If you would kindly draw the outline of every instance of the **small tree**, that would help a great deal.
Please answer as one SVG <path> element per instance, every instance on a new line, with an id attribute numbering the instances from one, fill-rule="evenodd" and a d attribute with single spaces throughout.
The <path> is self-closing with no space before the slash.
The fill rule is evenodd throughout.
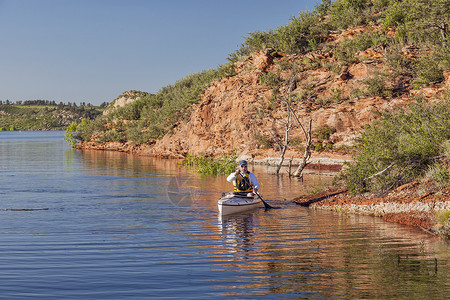
<path id="1" fill-rule="evenodd" d="M 68 142 L 73 146 L 71 147 L 75 147 L 78 141 L 77 140 L 77 136 L 76 132 L 78 124 L 76 121 L 73 121 L 66 129 L 66 131 L 64 140 Z"/>

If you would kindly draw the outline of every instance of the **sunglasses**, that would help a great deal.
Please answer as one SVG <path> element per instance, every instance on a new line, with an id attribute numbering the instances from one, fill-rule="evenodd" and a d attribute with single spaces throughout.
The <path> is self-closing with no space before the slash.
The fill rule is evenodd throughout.
<path id="1" fill-rule="evenodd" d="M 241 165 L 242 169 L 243 168 L 245 167 L 246 169 L 247 165 Z"/>

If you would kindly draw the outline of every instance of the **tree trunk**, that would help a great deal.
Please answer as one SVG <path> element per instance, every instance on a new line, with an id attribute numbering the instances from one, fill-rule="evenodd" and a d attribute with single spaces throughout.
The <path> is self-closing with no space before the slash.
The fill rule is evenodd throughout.
<path id="1" fill-rule="evenodd" d="M 308 129 L 305 133 L 306 140 L 305 143 L 305 149 L 303 157 L 301 162 L 299 166 L 294 173 L 293 176 L 298 177 L 300 177 L 304 168 L 305 168 L 308 163 L 309 165 L 309 160 L 311 156 L 311 149 L 310 151 L 311 143 L 311 133 L 312 119 L 309 120 L 309 125 Z"/>

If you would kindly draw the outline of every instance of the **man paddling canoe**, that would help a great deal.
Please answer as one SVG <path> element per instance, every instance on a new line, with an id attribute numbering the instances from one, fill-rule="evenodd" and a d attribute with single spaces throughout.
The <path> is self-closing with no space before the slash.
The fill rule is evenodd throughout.
<path id="1" fill-rule="evenodd" d="M 247 163 L 245 160 L 241 160 L 236 171 L 237 172 L 232 173 L 227 177 L 227 181 L 233 183 L 234 189 L 234 194 L 241 195 L 245 195 L 249 197 L 253 197 L 257 192 L 259 188 L 259 184 L 256 177 L 253 173 L 249 172 L 247 168 Z"/>

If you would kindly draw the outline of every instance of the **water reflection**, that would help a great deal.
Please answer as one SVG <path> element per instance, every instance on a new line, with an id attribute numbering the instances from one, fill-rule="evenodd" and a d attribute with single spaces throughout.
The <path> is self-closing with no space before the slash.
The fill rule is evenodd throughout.
<path id="1" fill-rule="evenodd" d="M 445 296 L 439 291 L 449 291 L 448 251 L 436 252 L 437 246 L 446 244 L 431 238 L 426 234 L 405 226 L 383 222 L 381 219 L 365 216 L 346 216 L 331 212 L 313 211 L 301 208 L 286 207 L 282 210 L 268 213 L 260 210 L 247 214 L 218 217 L 218 223 L 224 246 L 215 253 L 233 262 L 233 268 L 248 275 L 242 278 L 245 288 L 256 294 L 263 293 L 297 294 L 306 297 L 386 298 L 411 296 L 421 298 L 427 298 L 429 292 L 426 287 L 432 284 L 437 288 L 432 291 L 437 298 Z"/>
<path id="2" fill-rule="evenodd" d="M 449 244 L 413 228 L 384 222 L 379 218 L 318 211 L 297 206 L 289 200 L 308 189 L 332 180 L 330 176 L 306 174 L 303 182 L 283 176 L 276 178 L 262 166 L 252 166 L 262 186 L 261 192 L 265 200 L 281 209 L 266 211 L 262 208 L 245 214 L 222 217 L 218 214 L 217 201 L 223 191 L 230 191 L 231 187 L 224 177 L 199 176 L 195 171 L 179 167 L 175 160 L 161 160 L 112 152 L 71 150 L 60 134 L 41 134 L 46 138 L 30 136 L 29 141 L 9 135 L 6 143 L 0 132 L 1 197 L 3 207 L 49 207 L 41 211 L 1 211 L 0 242 L 1 249 L 0 266 L 5 272 L 0 274 L 2 296 L 9 299 L 41 296 L 45 298 L 76 299 L 157 298 L 209 299 L 214 298 L 272 298 L 343 298 L 348 299 L 381 298 L 422 298 L 445 299 L 450 291 Z"/>
<path id="3" fill-rule="evenodd" d="M 217 211 L 217 200 L 223 191 L 228 191 L 231 187 L 224 177 L 210 177 L 200 176 L 191 170 L 179 167 L 176 160 L 159 160 L 146 157 L 131 156 L 121 153 L 86 151 L 81 158 L 88 170 L 104 170 L 122 176 L 165 178 L 165 182 L 158 187 L 165 186 L 168 198 L 178 210 L 172 212 L 177 231 L 190 237 L 190 243 L 203 250 L 198 253 L 210 255 L 206 262 L 217 272 L 237 275 L 226 277 L 228 282 L 217 283 L 216 289 L 224 291 L 214 294 L 225 297 L 239 297 L 250 294 L 256 297 L 271 294 L 318 298 L 383 298 L 426 297 L 430 294 L 438 298 L 444 296 L 443 291 L 449 290 L 448 269 L 448 246 L 416 229 L 384 222 L 379 218 L 317 211 L 293 205 L 289 200 L 308 189 L 331 181 L 331 177 L 307 174 L 303 183 L 285 176 L 276 177 L 267 172 L 264 166 L 253 166 L 253 172 L 257 173 L 262 186 L 265 200 L 282 209 L 265 211 L 261 209 L 239 215 L 221 216 Z M 217 232 L 211 227 L 213 223 L 217 225 Z M 429 285 L 434 285 L 431 293 L 428 289 Z"/>
<path id="4" fill-rule="evenodd" d="M 180 177 L 185 180 L 189 180 L 190 185 L 195 187 L 196 192 L 192 195 L 197 200 L 212 200 L 217 201 L 223 192 L 228 192 L 232 190 L 231 184 L 226 181 L 226 176 L 201 176 L 194 170 L 179 166 L 181 160 L 171 159 L 159 159 L 146 156 L 131 155 L 124 153 L 112 151 L 105 151 L 86 150 L 82 151 L 78 151 L 74 154 L 85 164 L 86 169 L 96 169 L 109 170 L 113 172 L 125 173 L 123 171 L 131 172 L 137 176 L 165 176 Z M 257 176 L 261 186 L 261 193 L 264 199 L 270 204 L 270 200 L 283 201 L 289 201 L 301 194 L 305 193 L 309 190 L 316 188 L 320 188 L 332 182 L 333 177 L 329 175 L 313 174 L 305 174 L 303 182 L 285 175 L 277 177 L 272 174 L 272 167 L 260 165 L 250 165 L 249 171 L 254 172 Z"/>
<path id="5" fill-rule="evenodd" d="M 245 213 L 235 215 L 223 216 L 218 213 L 218 221 L 219 227 L 224 243 L 224 251 L 232 255 L 235 261 L 245 260 L 250 258 L 250 252 L 254 251 L 253 243 L 255 242 L 252 239 L 255 233 L 254 229 L 256 225 L 256 218 L 254 214 L 259 209 L 258 208 Z"/>

